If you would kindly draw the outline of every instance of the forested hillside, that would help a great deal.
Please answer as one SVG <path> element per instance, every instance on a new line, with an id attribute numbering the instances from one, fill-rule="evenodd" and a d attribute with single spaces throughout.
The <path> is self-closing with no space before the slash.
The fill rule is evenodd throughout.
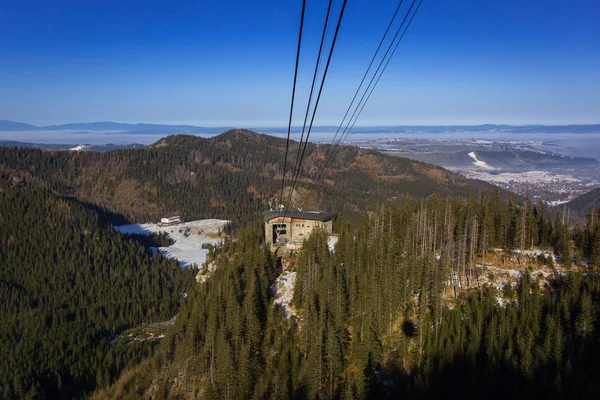
<path id="1" fill-rule="evenodd" d="M 594 208 L 597 210 L 600 206 L 600 188 L 598 188 L 582 195 L 573 200 L 566 204 L 568 208 L 582 215 L 587 214 Z"/>
<path id="2" fill-rule="evenodd" d="M 227 218 L 234 221 L 247 220 L 265 209 L 270 201 L 275 205 L 281 185 L 286 140 L 243 130 L 232 130 L 210 139 L 181 135 L 167 137 L 147 149 L 133 149 L 104 152 L 71 152 L 2 147 L 0 151 L 0 166 L 10 171 L 37 178 L 62 195 L 72 196 L 135 222 L 155 221 L 166 214 L 181 214 L 186 220 L 206 218 Z M 466 197 L 483 188 L 493 188 L 489 184 L 469 180 L 436 166 L 351 147 L 342 147 L 328 165 L 322 179 L 316 181 L 317 173 L 328 147 L 309 143 L 299 179 L 298 187 L 289 206 L 293 208 L 302 206 L 306 209 L 332 209 L 358 221 L 362 211 L 373 211 L 378 203 L 387 199 L 404 195 L 425 196 L 435 193 L 443 193 Z M 291 184 L 291 172 L 297 152 L 297 142 L 290 145 L 287 182 Z"/>
<path id="3" fill-rule="evenodd" d="M 119 383 L 98 393 L 98 398 L 112 398 L 115 394 L 159 398 L 359 399 L 370 398 L 595 398 L 598 394 L 596 361 L 600 355 L 600 282 L 597 265 L 571 259 L 571 254 L 600 250 L 600 224 L 596 214 L 580 232 L 567 229 L 560 215 L 551 218 L 539 204 L 508 202 L 485 193 L 476 201 L 434 197 L 420 201 L 406 198 L 396 202 L 387 202 L 356 229 L 341 223 L 339 240 L 333 253 L 329 252 L 324 232 L 313 233 L 299 253 L 284 256 L 286 267 L 297 272 L 294 305 L 298 317 L 287 319 L 280 308 L 272 306 L 273 292 L 268 289 L 282 266 L 263 244 L 263 233 L 258 225 L 243 229 L 238 241 L 226 243 L 216 258 L 216 274 L 204 283 L 196 285 L 152 362 L 125 376 Z M 562 255 L 563 263 L 548 280 L 530 273 L 525 265 L 518 285 L 499 290 L 483 283 L 472 291 L 456 291 L 470 280 L 484 281 L 477 266 L 491 247 L 528 248 L 532 246 L 552 249 Z M 548 261 L 532 259 L 529 266 Z"/>
<path id="4" fill-rule="evenodd" d="M 188 290 L 193 279 L 192 271 L 180 269 L 178 261 L 164 259 L 160 254 L 154 255 L 138 241 L 123 236 L 102 221 L 98 214 L 73 200 L 62 199 L 28 179 L 0 173 L 0 337 L 0 397 L 4 399 L 21 398 L 76 398 L 100 385 L 107 385 L 125 367 L 133 364 L 150 355 L 156 344 L 150 342 L 119 346 L 110 342 L 122 331 L 145 322 L 170 320 L 178 310 L 182 292 Z"/>
<path id="5" fill-rule="evenodd" d="M 148 149 L 82 153 L 0 148 L 0 300 L 5 306 L 0 312 L 0 398 L 79 398 L 94 392 L 93 398 L 167 398 L 348 399 L 414 397 L 596 397 L 596 360 L 600 355 L 600 214 L 594 209 L 583 226 L 569 227 L 565 217 L 527 199 L 506 198 L 500 190 L 488 191 L 441 168 L 349 147 L 342 149 L 320 183 L 312 179 L 325 149 L 311 145 L 295 200 L 297 206 L 336 209 L 348 217 L 335 222 L 339 237 L 334 253 L 328 249 L 326 233 L 316 230 L 298 252 L 272 252 L 265 244 L 261 225 L 252 219 L 279 189 L 283 140 L 246 131 L 231 131 L 211 139 L 182 136 L 167 137 Z M 107 221 L 111 218 L 152 219 L 179 211 L 188 219 L 229 215 L 244 227 L 211 253 L 211 272 L 197 284 L 191 271 L 150 251 L 138 238 L 121 236 Z M 491 285 L 493 273 L 482 272 L 494 249 L 522 255 L 532 248 L 541 252 L 520 258 L 517 284 Z M 115 340 L 124 331 L 144 323 L 170 320 L 178 315 L 160 341 Z M 274 305 L 274 282 L 284 269 L 296 273 L 291 318 Z M 548 275 L 537 272 L 540 265 L 548 266 Z"/>

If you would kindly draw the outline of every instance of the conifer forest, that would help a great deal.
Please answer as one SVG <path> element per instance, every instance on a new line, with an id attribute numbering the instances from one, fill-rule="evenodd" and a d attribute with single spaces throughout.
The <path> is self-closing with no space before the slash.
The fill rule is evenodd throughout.
<path id="1" fill-rule="evenodd" d="M 156 386 L 150 386 L 150 380 L 136 382 L 159 398 L 183 397 L 230 398 L 295 398 L 324 399 L 477 397 L 492 398 L 596 398 L 598 369 L 595 362 L 600 353 L 598 338 L 598 307 L 600 284 L 595 268 L 574 259 L 544 283 L 525 269 L 516 286 L 501 293 L 508 301 L 502 305 L 497 301 L 498 292 L 484 285 L 474 290 L 458 293 L 448 290 L 481 278 L 475 263 L 491 247 L 544 246 L 568 260 L 572 251 L 597 262 L 600 227 L 597 216 L 591 216 L 587 226 L 579 232 L 568 230 L 559 214 L 552 218 L 540 205 L 510 203 L 484 193 L 479 200 L 462 201 L 433 197 L 426 200 L 404 199 L 397 203 L 382 204 L 376 213 L 356 227 L 338 223 L 340 234 L 334 253 L 330 252 L 323 232 L 315 234 L 288 261 L 297 274 L 293 303 L 298 318 L 286 319 L 281 310 L 272 306 L 268 288 L 281 267 L 278 258 L 260 243 L 263 235 L 259 226 L 249 226 L 240 233 L 239 242 L 225 244 L 217 258 L 216 274 L 203 285 L 197 286 L 179 313 L 179 317 L 149 367 Z M 538 258 L 531 263 L 548 263 Z"/>
<path id="2" fill-rule="evenodd" d="M 121 219 L 135 219 L 135 213 L 116 215 L 115 211 L 126 211 L 119 203 L 102 196 L 93 203 L 94 183 L 107 178 L 101 164 L 118 162 L 128 152 L 82 155 L 8 149 L 0 174 L 0 321 L 0 397 L 8 399 L 88 398 L 93 399 L 291 399 L 468 398 L 597 398 L 600 354 L 600 214 L 594 207 L 586 216 L 486 188 L 418 194 L 386 194 L 372 181 L 349 212 L 340 212 L 333 226 L 337 241 L 331 248 L 326 231 L 316 229 L 298 250 L 267 246 L 259 212 L 261 198 L 225 206 L 240 217 L 217 247 L 211 248 L 206 268 L 181 268 L 179 263 L 151 249 L 173 243 L 163 235 L 148 237 L 121 234 L 112 227 Z M 286 306 L 277 305 L 277 281 L 284 273 L 296 277 Z M 216 216 L 219 205 L 210 206 L 209 193 L 196 204 L 200 216 Z M 247 173 L 256 183 L 266 178 L 253 171 L 221 172 L 234 180 Z M 132 334 L 161 325 L 161 331 L 147 340 Z M 136 150 L 130 154 L 160 165 L 162 158 Z M 514 279 L 497 285 L 495 278 L 502 271 L 514 271 Z M 147 189 L 160 198 L 168 196 L 168 189 Z M 369 211 L 354 206 L 364 201 L 371 202 Z M 221 168 L 199 164 L 197 172 Z M 247 187 L 242 185 L 224 197 L 239 193 Z M 138 187 L 149 177 L 140 173 Z M 78 186 L 65 186 L 71 178 Z M 73 168 L 73 177 L 63 175 Z"/>

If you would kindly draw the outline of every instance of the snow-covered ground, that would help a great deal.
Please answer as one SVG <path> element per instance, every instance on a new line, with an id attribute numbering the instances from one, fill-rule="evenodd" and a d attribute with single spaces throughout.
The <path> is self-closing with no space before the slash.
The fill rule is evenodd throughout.
<path id="1" fill-rule="evenodd" d="M 133 234 L 142 234 L 149 235 L 156 233 L 164 232 L 174 241 L 173 245 L 166 247 L 161 247 L 157 249 L 161 254 L 167 258 L 177 258 L 182 267 L 189 267 L 193 265 L 200 267 L 206 262 L 208 250 L 202 248 L 202 244 L 209 243 L 215 245 L 219 243 L 223 238 L 219 234 L 228 221 L 215 219 L 202 220 L 192 221 L 165 227 L 158 224 L 151 223 L 145 224 L 133 224 L 118 226 L 114 228 L 122 233 Z"/>
<path id="2" fill-rule="evenodd" d="M 568 203 L 570 201 L 568 200 L 558 200 L 554 201 L 547 201 L 546 203 L 551 206 L 556 206 Z"/>
<path id="3" fill-rule="evenodd" d="M 510 284 L 515 289 L 527 268 L 533 281 L 539 278 L 539 286 L 543 285 L 554 276 L 562 274 L 563 270 L 558 263 L 557 257 L 550 252 L 542 249 L 524 250 L 507 250 L 496 248 L 491 251 L 494 254 L 492 262 L 477 263 L 473 269 L 474 274 L 474 278 L 466 282 L 464 278 L 460 283 L 462 290 L 479 288 L 482 286 L 489 286 L 495 288 L 497 291 L 496 299 L 500 305 L 505 305 L 514 300 L 504 298 L 503 292 L 506 284 Z M 555 265 L 551 266 L 541 264 L 535 260 L 540 255 L 552 258 Z M 455 274 L 452 279 L 453 282 L 458 282 L 458 278 Z M 502 261 L 502 257 L 509 257 Z"/>
<path id="4" fill-rule="evenodd" d="M 271 287 L 275 300 L 273 301 L 274 305 L 282 307 L 287 318 L 293 317 L 296 318 L 297 314 L 292 305 L 297 273 L 292 271 L 284 270 L 277 278 Z M 327 244 L 330 252 L 334 252 L 335 246 L 339 238 L 337 235 L 329 236 Z"/>
<path id="5" fill-rule="evenodd" d="M 562 174 L 556 174 L 544 171 L 509 172 L 494 174 L 482 171 L 468 170 L 463 170 L 462 173 L 469 178 L 473 178 L 496 183 L 509 183 L 513 182 L 528 183 L 555 183 L 563 181 L 574 182 L 578 182 L 581 180 L 570 175 Z"/>
<path id="6" fill-rule="evenodd" d="M 89 145 L 77 145 L 76 147 L 68 149 L 71 151 L 81 151 L 90 150 L 91 148 L 91 146 Z"/>
<path id="7" fill-rule="evenodd" d="M 475 152 L 471 152 L 468 154 L 471 158 L 475 159 L 474 160 L 473 164 L 479 167 L 490 170 L 493 170 L 494 168 L 490 166 L 485 162 L 481 160 L 478 159 L 476 154 Z"/>
<path id="8" fill-rule="evenodd" d="M 291 305 L 293 298 L 296 279 L 296 272 L 284 271 L 276 280 L 273 285 L 273 289 L 275 293 L 275 297 L 274 304 L 282 307 L 287 318 L 298 316 Z"/>
<path id="9" fill-rule="evenodd" d="M 554 261 L 556 262 L 557 261 L 555 257 L 551 252 L 539 249 L 528 250 L 524 250 L 516 249 L 507 250 L 500 248 L 493 248 L 492 250 L 497 253 L 501 253 L 504 252 L 508 253 L 525 254 L 531 257 L 536 257 L 542 255 L 546 257 L 554 257 Z"/>

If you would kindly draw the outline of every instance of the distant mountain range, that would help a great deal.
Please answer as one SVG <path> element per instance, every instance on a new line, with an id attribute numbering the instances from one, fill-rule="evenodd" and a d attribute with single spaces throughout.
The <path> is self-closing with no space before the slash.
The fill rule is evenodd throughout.
<path id="1" fill-rule="evenodd" d="M 91 131 L 108 132 L 112 131 L 125 132 L 133 134 L 140 133 L 153 133 L 160 134 L 164 133 L 173 134 L 212 133 L 218 134 L 228 129 L 228 127 L 202 127 L 187 125 L 146 124 L 140 123 L 135 124 L 108 122 L 76 123 L 70 123 L 58 125 L 39 126 L 11 121 L 4 120 L 0 120 L 0 132 L 15 131 L 79 131 L 86 132 Z"/>
<path id="2" fill-rule="evenodd" d="M 134 124 L 110 122 L 72 123 L 57 125 L 40 126 L 5 120 L 0 120 L 0 132 L 15 131 L 77 131 L 88 132 L 99 131 L 106 132 L 115 131 L 136 134 L 192 134 L 196 133 L 217 134 L 234 127 L 207 127 L 188 125 L 149 124 L 139 123 Z M 482 125 L 472 125 L 411 126 L 400 125 L 396 126 L 381 126 L 359 127 L 354 128 L 352 133 L 388 133 L 392 134 L 417 132 L 430 133 L 469 132 L 535 133 L 600 133 L 600 124 L 586 125 L 525 125 L 521 126 L 486 124 Z M 272 127 L 270 128 L 254 128 L 254 130 L 266 133 L 281 133 L 287 131 L 286 127 Z M 328 132 L 333 132 L 337 131 L 337 126 L 318 126 L 313 128 L 313 131 Z M 301 131 L 300 127 L 295 127 L 291 130 L 295 133 Z"/>
<path id="3" fill-rule="evenodd" d="M 109 151 L 119 149 L 128 149 L 145 148 L 146 146 L 142 144 L 136 143 L 115 144 L 111 143 L 99 145 L 75 144 L 63 144 L 41 143 L 34 143 L 15 141 L 0 140 L 0 146 L 28 148 L 33 148 L 47 150 L 76 150 L 105 151 Z"/>

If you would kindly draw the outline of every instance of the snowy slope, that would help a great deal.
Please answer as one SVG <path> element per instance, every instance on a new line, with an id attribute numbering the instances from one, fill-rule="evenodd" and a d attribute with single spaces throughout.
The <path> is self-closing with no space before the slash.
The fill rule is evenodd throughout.
<path id="1" fill-rule="evenodd" d="M 277 278 L 272 287 L 272 290 L 274 290 L 275 296 L 274 304 L 283 308 L 285 314 L 287 318 L 293 317 L 297 317 L 297 315 L 291 304 L 293 299 L 296 280 L 296 272 L 285 271 Z"/>
<path id="2" fill-rule="evenodd" d="M 481 160 L 478 159 L 476 154 L 475 152 L 471 152 L 468 154 L 471 158 L 475 159 L 474 160 L 473 164 L 479 167 L 486 169 L 494 169 L 494 168 L 490 166 L 485 162 Z"/>
<path id="3" fill-rule="evenodd" d="M 161 226 L 157 224 L 133 224 L 118 226 L 114 228 L 122 233 L 133 234 L 142 234 L 149 235 L 153 233 L 165 232 L 175 242 L 171 246 L 157 248 L 166 258 L 175 258 L 179 260 L 182 267 L 189 267 L 193 265 L 200 267 L 206 261 L 208 250 L 201 248 L 204 243 L 217 244 L 223 239 L 219 235 L 219 233 L 228 221 L 215 219 L 202 220 L 192 221 L 166 227 Z"/>

